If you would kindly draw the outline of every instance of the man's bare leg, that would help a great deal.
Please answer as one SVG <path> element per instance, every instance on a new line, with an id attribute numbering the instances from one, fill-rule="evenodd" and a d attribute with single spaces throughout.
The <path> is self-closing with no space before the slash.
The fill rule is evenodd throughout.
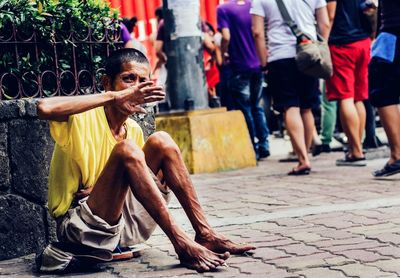
<path id="1" fill-rule="evenodd" d="M 358 112 L 352 98 L 345 99 L 339 100 L 339 107 L 341 123 L 347 137 L 349 141 L 349 149 L 351 157 L 360 158 L 364 156 L 363 153 L 360 135 L 360 126 L 361 124 Z"/>
<path id="2" fill-rule="evenodd" d="M 290 137 L 294 152 L 298 155 L 299 163 L 295 170 L 298 171 L 310 167 L 310 161 L 308 156 L 308 152 L 305 140 L 305 133 L 302 116 L 301 116 L 299 107 L 289 107 L 285 112 L 284 116 L 286 127 Z"/>
<path id="3" fill-rule="evenodd" d="M 169 212 L 165 202 L 147 167 L 144 155 L 141 149 L 136 146 L 130 140 L 124 140 L 116 145 L 109 159 L 89 197 L 87 203 L 92 212 L 103 219 L 110 224 L 116 224 L 121 216 L 122 209 L 129 186 L 136 198 L 144 207 L 155 221 L 162 229 L 170 239 L 177 253 L 182 264 L 188 267 L 201 271 L 206 271 L 214 269 L 223 264 L 225 259 L 229 258 L 229 253 L 219 254 L 213 252 L 193 241 L 177 224 Z"/>
<path id="4" fill-rule="evenodd" d="M 361 144 L 362 147 L 362 143 L 365 131 L 366 121 L 366 111 L 365 106 L 363 101 L 358 101 L 354 103 L 356 104 L 355 105 L 359 119 L 360 123 L 359 130 L 359 136 Z"/>
<path id="5" fill-rule="evenodd" d="M 164 178 L 167 184 L 174 193 L 185 211 L 196 233 L 195 240 L 202 245 L 215 252 L 223 253 L 227 251 L 233 254 L 240 254 L 256 248 L 251 245 L 241 245 L 233 243 L 232 241 L 214 231 L 206 219 L 204 212 L 200 204 L 195 190 L 184 162 L 179 148 L 170 136 L 164 132 L 158 132 L 149 137 L 143 149 L 146 157 L 146 161 L 149 167 L 154 173 L 158 173 L 161 169 Z"/>
<path id="6" fill-rule="evenodd" d="M 390 159 L 389 159 L 388 163 L 391 164 L 400 159 L 400 109 L 399 105 L 392 105 L 378 108 L 379 115 L 383 126 L 387 135 L 390 147 L 391 153 Z"/>
<path id="7" fill-rule="evenodd" d="M 300 111 L 302 120 L 303 122 L 305 139 L 306 147 L 307 151 L 311 149 L 312 144 L 314 135 L 314 131 L 316 131 L 315 127 L 314 118 L 311 109 L 301 109 Z"/>

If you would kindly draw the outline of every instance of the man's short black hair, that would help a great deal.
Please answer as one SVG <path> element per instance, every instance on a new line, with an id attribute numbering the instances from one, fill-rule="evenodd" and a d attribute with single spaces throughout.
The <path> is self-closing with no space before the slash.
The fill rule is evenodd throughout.
<path id="1" fill-rule="evenodd" d="M 133 61 L 134 62 L 142 64 L 150 64 L 146 56 L 140 51 L 136 49 L 132 48 L 123 48 L 112 52 L 107 58 L 105 62 L 105 72 L 108 77 L 113 81 L 117 75 L 121 72 L 121 68 L 124 63 Z"/>

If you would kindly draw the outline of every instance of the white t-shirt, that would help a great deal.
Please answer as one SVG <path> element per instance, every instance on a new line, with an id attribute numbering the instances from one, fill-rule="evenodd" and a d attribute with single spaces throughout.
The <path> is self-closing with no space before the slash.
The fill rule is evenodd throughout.
<path id="1" fill-rule="evenodd" d="M 253 0 L 250 12 L 251 14 L 261 16 L 266 19 L 268 42 L 268 62 L 270 62 L 282 59 L 295 57 L 296 53 L 296 38 L 293 34 L 288 26 L 284 22 L 278 7 L 276 0 Z M 315 10 L 326 6 L 326 0 L 283 0 L 288 11 L 293 20 L 297 23 L 299 29 L 316 40 L 316 27 Z"/>

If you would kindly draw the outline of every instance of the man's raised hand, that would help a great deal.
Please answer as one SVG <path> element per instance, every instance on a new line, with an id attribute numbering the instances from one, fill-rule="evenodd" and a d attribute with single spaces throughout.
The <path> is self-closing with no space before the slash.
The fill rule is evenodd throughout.
<path id="1" fill-rule="evenodd" d="M 146 110 L 139 105 L 163 100 L 165 97 L 165 93 L 162 86 L 152 86 L 154 83 L 151 81 L 147 81 L 135 86 L 131 87 L 114 93 L 115 93 L 115 104 L 118 110 L 122 113 L 126 115 L 130 115 L 136 112 L 139 113 L 146 113 Z"/>

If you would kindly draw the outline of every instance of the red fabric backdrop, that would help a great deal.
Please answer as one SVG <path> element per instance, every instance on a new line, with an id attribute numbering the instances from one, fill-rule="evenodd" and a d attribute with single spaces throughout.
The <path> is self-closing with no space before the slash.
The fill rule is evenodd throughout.
<path id="1" fill-rule="evenodd" d="M 135 16 L 139 19 L 135 29 L 135 37 L 141 41 L 145 45 L 148 50 L 148 55 L 153 66 L 155 62 L 155 56 L 152 41 L 151 34 L 155 34 L 157 27 L 157 23 L 155 17 L 155 8 L 162 6 L 162 0 L 108 0 L 111 4 L 112 7 L 120 10 L 121 16 L 129 18 Z M 201 8 L 200 12 L 202 19 L 208 21 L 216 27 L 216 6 L 221 2 L 225 2 L 222 0 L 200 0 Z"/>

